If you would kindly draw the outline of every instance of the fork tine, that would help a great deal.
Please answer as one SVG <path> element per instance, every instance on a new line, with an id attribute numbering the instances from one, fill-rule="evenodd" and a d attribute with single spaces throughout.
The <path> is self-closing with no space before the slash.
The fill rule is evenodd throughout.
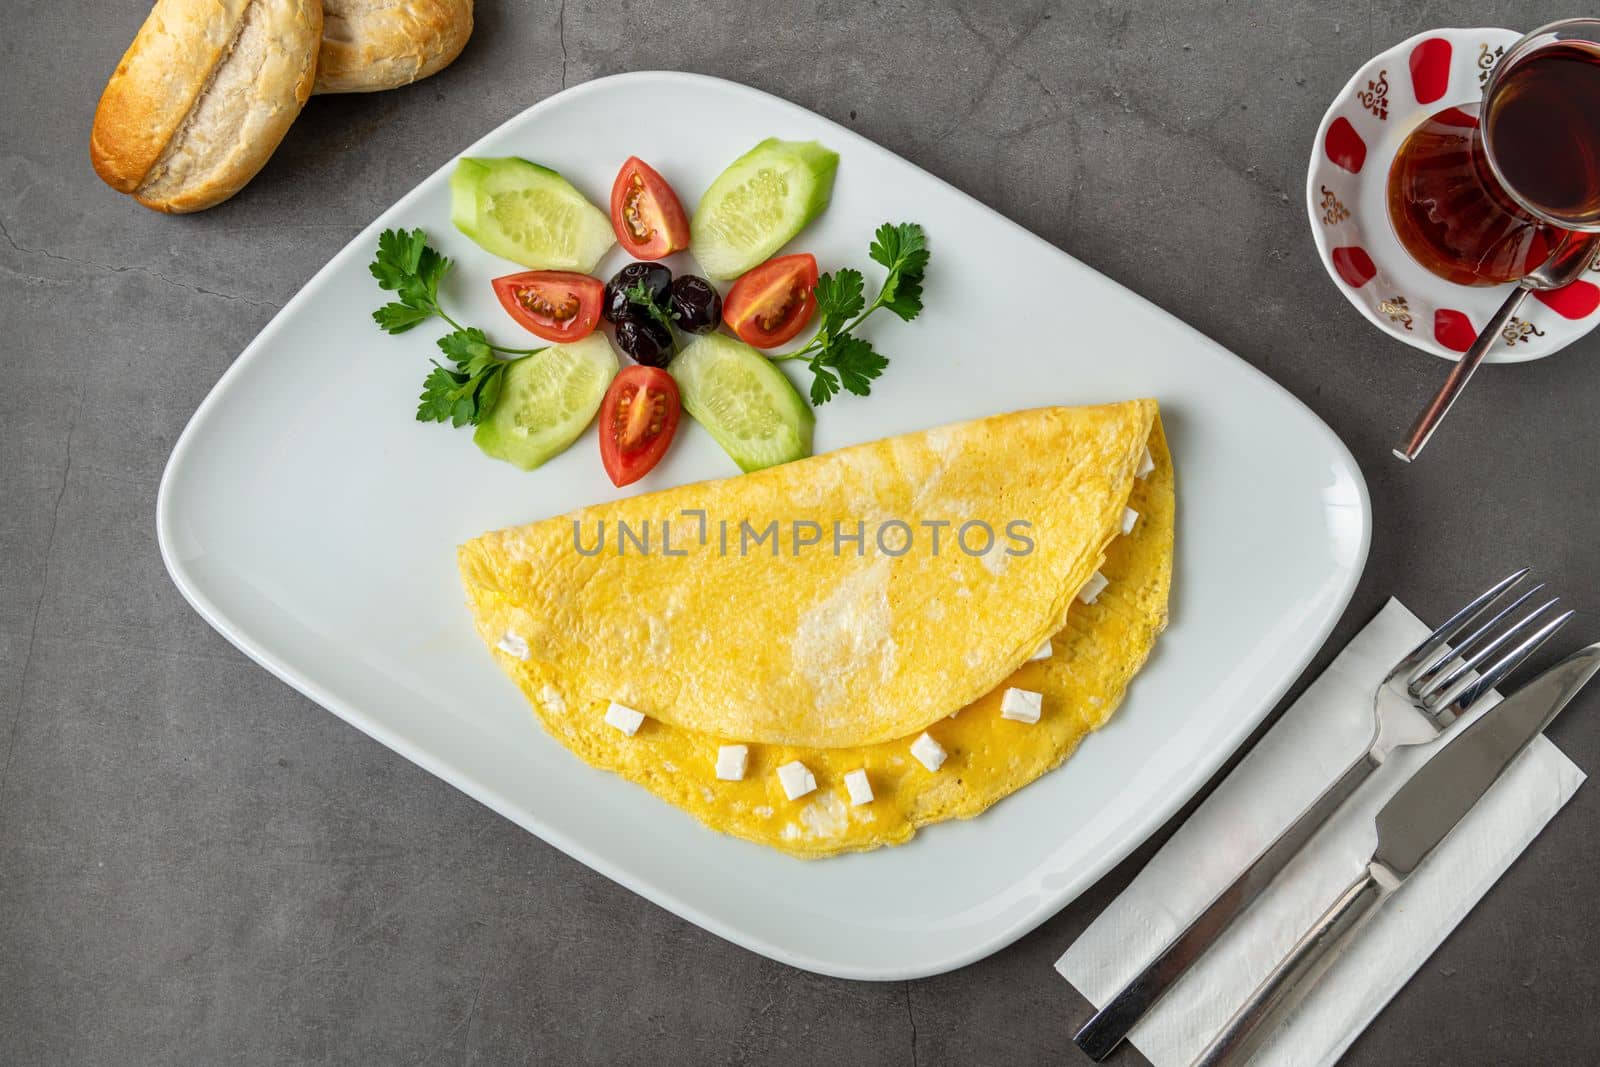
<path id="1" fill-rule="evenodd" d="M 1453 709 L 1457 715 L 1466 711 L 1486 693 L 1500 683 L 1527 658 L 1560 629 L 1577 613 L 1573 610 L 1569 610 L 1547 622 L 1508 653 L 1476 677 L 1465 677 L 1442 693 L 1430 706 Z"/>
<path id="2" fill-rule="evenodd" d="M 1429 661 L 1412 672 L 1408 679 L 1408 689 L 1414 697 L 1429 689 L 1437 689 L 1432 684 L 1434 678 L 1455 659 L 1470 655 L 1476 643 L 1493 633 L 1496 627 L 1520 606 L 1545 587 L 1545 583 L 1540 582 L 1523 592 L 1467 637 L 1452 647 L 1448 645 Z M 1448 679 L 1445 684 L 1456 679 L 1457 674 Z"/>
<path id="3" fill-rule="evenodd" d="M 1529 573 L 1530 568 L 1524 567 L 1498 582 L 1454 614 L 1394 666 L 1386 680 L 1391 680 L 1402 675 L 1408 675 L 1418 666 L 1447 644 L 1454 636 L 1469 625 L 1495 600 Z"/>
<path id="4" fill-rule="evenodd" d="M 1441 678 L 1435 680 L 1428 688 L 1434 694 L 1445 691 L 1474 669 L 1503 646 L 1523 632 L 1537 619 L 1559 603 L 1559 598 L 1551 598 L 1528 613 L 1497 636 L 1469 654 L 1463 656 L 1459 664 Z"/>

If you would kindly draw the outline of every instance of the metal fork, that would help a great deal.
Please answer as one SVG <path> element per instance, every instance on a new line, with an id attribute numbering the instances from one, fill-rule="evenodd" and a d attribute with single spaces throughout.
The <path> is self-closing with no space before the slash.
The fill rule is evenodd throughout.
<path id="1" fill-rule="evenodd" d="M 1517 613 L 1544 588 L 1541 582 L 1517 594 L 1516 589 L 1530 571 L 1525 567 L 1501 580 L 1462 608 L 1394 666 L 1375 691 L 1373 732 L 1367 750 L 1223 890 L 1195 919 L 1078 1031 L 1073 1041 L 1095 1061 L 1103 1060 L 1221 934 L 1261 893 L 1351 794 L 1399 747 L 1427 743 L 1471 707 L 1571 618 L 1572 610 L 1552 616 L 1558 597 Z M 1425 713 L 1420 721 L 1412 709 Z"/>

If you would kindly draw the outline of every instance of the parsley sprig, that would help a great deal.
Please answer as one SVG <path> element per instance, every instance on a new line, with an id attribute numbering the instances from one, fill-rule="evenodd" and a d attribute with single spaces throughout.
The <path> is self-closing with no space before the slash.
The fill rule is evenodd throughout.
<path id="1" fill-rule="evenodd" d="M 641 280 L 634 283 L 625 294 L 629 302 L 640 309 L 651 319 L 664 329 L 667 335 L 672 341 L 672 349 L 675 354 L 679 349 L 677 337 L 673 328 L 675 321 L 674 315 L 660 305 L 647 285 Z"/>
<path id="2" fill-rule="evenodd" d="M 888 270 L 877 297 L 867 305 L 862 272 L 848 267 L 821 276 L 814 290 L 820 321 L 819 330 L 810 342 L 794 352 L 771 357 L 775 359 L 805 359 L 814 376 L 809 391 L 812 405 L 824 404 L 842 389 L 858 396 L 870 395 L 872 381 L 880 376 L 890 361 L 854 332 L 879 308 L 887 309 L 905 321 L 911 321 L 922 311 L 922 284 L 929 257 L 922 226 L 914 223 L 884 224 L 878 228 L 869 250 L 870 258 Z"/>
<path id="3" fill-rule="evenodd" d="M 429 245 L 422 229 L 408 231 L 389 229 L 380 235 L 377 253 L 369 268 L 381 288 L 396 294 L 397 298 L 372 313 L 377 326 L 391 334 L 401 334 L 437 316 L 453 329 L 436 342 L 450 365 L 433 360 L 434 369 L 426 376 L 415 419 L 424 422 L 450 422 L 453 426 L 476 425 L 485 419 L 499 400 L 505 370 L 513 360 L 502 356 L 518 358 L 541 352 L 542 348 L 520 349 L 494 344 L 480 328 L 464 326 L 442 309 L 437 291 L 441 280 L 454 264 Z"/>

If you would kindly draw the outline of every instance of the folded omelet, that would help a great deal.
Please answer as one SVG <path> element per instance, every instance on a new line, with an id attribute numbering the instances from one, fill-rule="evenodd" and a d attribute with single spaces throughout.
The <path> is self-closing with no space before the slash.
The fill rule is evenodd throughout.
<path id="1" fill-rule="evenodd" d="M 809 858 L 903 842 L 926 823 L 974 815 L 1062 762 L 1085 735 L 1108 720 L 1165 623 L 1173 544 L 1174 476 L 1153 400 L 1092 407 L 1023 411 L 878 441 L 743 476 L 643 495 L 477 538 L 458 555 L 477 630 L 525 694 L 548 731 L 585 760 L 635 781 L 717 829 Z M 718 758 L 728 745 L 745 748 L 740 777 L 718 778 Z M 643 713 L 643 724 L 629 732 L 628 711 Z"/>

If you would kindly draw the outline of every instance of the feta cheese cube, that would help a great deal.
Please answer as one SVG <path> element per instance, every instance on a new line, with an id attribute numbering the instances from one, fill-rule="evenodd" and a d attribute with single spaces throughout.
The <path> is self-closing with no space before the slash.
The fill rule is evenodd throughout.
<path id="1" fill-rule="evenodd" d="M 603 716 L 606 722 L 626 735 L 631 737 L 637 733 L 645 718 L 644 714 L 626 706 L 612 701 Z"/>
<path id="2" fill-rule="evenodd" d="M 1008 688 L 1003 695 L 1001 709 L 1001 718 L 1026 723 L 1036 723 L 1040 720 L 1042 701 L 1042 693 L 1014 688 Z"/>
<path id="3" fill-rule="evenodd" d="M 849 797 L 853 806 L 859 806 L 871 803 L 874 799 L 874 795 L 867 772 L 863 769 L 855 769 L 845 775 L 844 780 Z"/>
<path id="4" fill-rule="evenodd" d="M 1152 454 L 1147 446 L 1144 451 L 1140 464 L 1136 471 L 1136 478 L 1143 479 L 1148 476 L 1155 468 Z"/>
<path id="5" fill-rule="evenodd" d="M 811 793 L 817 788 L 816 780 L 812 772 L 800 761 L 792 761 L 777 768 L 777 775 L 787 798 L 792 801 Z"/>
<path id="6" fill-rule="evenodd" d="M 1042 661 L 1051 658 L 1053 653 L 1052 643 L 1050 639 L 1046 639 L 1036 652 L 1030 656 L 1028 662 Z"/>
<path id="7" fill-rule="evenodd" d="M 1087 581 L 1079 592 L 1077 597 L 1086 604 L 1093 604 L 1110 583 L 1097 569 Z"/>
<path id="8" fill-rule="evenodd" d="M 947 754 L 943 747 L 925 731 L 913 741 L 910 747 L 911 754 L 930 772 L 938 771 L 947 758 Z"/>
<path id="9" fill-rule="evenodd" d="M 1128 507 L 1124 507 L 1122 515 L 1121 528 L 1123 534 L 1131 534 L 1135 527 L 1141 514 L 1133 509 Z"/>
<path id="10" fill-rule="evenodd" d="M 748 746 L 740 744 L 719 746 L 715 769 L 716 777 L 721 780 L 736 781 L 745 779 L 748 765 Z"/>
<path id="11" fill-rule="evenodd" d="M 508 630 L 499 640 L 496 645 L 497 649 L 521 661 L 527 661 L 530 657 L 530 649 L 527 640 Z"/>

